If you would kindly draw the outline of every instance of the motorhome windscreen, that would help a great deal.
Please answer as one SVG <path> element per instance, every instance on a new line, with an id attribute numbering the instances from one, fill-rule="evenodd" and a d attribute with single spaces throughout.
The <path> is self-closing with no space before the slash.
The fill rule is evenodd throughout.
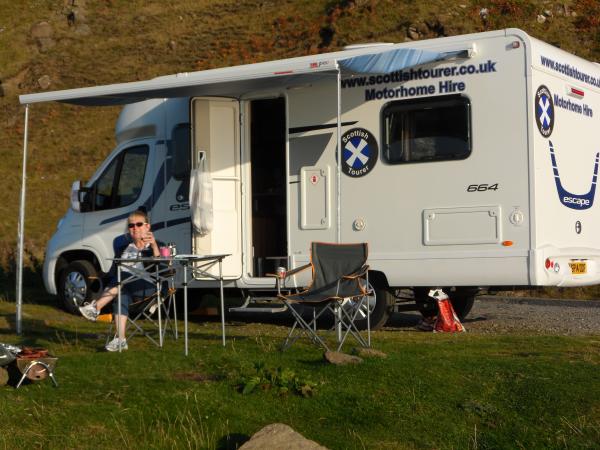
<path id="1" fill-rule="evenodd" d="M 129 148 L 123 151 L 116 156 L 107 168 L 97 180 L 92 189 L 94 193 L 92 209 L 96 211 L 122 207 L 129 205 L 137 199 L 141 191 L 148 157 L 148 146 L 143 145 Z"/>
<path id="2" fill-rule="evenodd" d="M 464 96 L 444 96 L 410 101 L 401 101 L 389 103 L 382 111 L 383 160 L 390 164 L 397 164 L 421 162 L 466 159 L 471 152 L 470 101 Z"/>

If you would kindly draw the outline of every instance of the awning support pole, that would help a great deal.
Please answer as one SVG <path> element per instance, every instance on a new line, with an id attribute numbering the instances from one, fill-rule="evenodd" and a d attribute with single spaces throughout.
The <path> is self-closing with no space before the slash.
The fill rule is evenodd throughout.
<path id="1" fill-rule="evenodd" d="M 337 87 L 336 91 L 337 93 L 337 175 L 337 239 L 337 243 L 341 243 L 341 173 L 342 159 L 341 132 L 341 68 L 336 60 L 337 72 Z"/>
<path id="2" fill-rule="evenodd" d="M 24 134 L 23 151 L 22 176 L 22 183 L 20 201 L 20 210 L 18 228 L 18 262 L 17 269 L 16 292 L 16 334 L 20 335 L 22 331 L 21 323 L 22 321 L 22 296 L 23 274 L 24 235 L 25 204 L 26 192 L 26 170 L 28 143 L 28 130 L 29 108 L 29 104 L 25 104 Z"/>

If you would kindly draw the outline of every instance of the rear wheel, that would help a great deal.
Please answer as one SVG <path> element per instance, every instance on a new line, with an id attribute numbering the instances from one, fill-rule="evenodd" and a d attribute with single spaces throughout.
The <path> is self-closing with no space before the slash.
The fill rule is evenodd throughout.
<path id="1" fill-rule="evenodd" d="M 367 328 L 367 305 L 370 312 L 370 326 L 373 331 L 384 326 L 393 311 L 395 300 L 392 294 L 386 289 L 374 287 L 368 290 L 373 292 L 363 304 L 357 314 L 355 324 L 359 330 L 363 330 Z M 344 303 L 344 307 L 347 313 L 352 317 L 355 312 L 359 302 L 353 300 L 349 300 Z"/>
<path id="2" fill-rule="evenodd" d="M 477 289 L 469 288 L 457 288 L 455 292 L 452 292 L 450 298 L 453 308 L 457 315 L 460 320 L 463 320 L 470 312 L 474 304 L 475 297 L 479 291 Z"/>
<path id="3" fill-rule="evenodd" d="M 474 303 L 475 297 L 479 291 L 477 288 L 460 287 L 452 291 L 449 290 L 445 291 L 448 295 L 452 304 L 453 309 L 460 320 L 462 320 L 468 315 L 472 308 Z M 415 299 L 419 312 L 425 317 L 431 317 L 437 315 L 437 306 L 435 300 L 428 296 L 430 288 L 415 288 L 414 291 Z"/>
<path id="4" fill-rule="evenodd" d="M 102 283 L 98 272 L 94 266 L 87 260 L 77 260 L 70 263 L 62 272 L 59 278 L 59 284 L 58 288 L 59 296 L 65 309 L 72 313 L 79 313 L 78 308 L 98 297 L 102 289 Z"/>

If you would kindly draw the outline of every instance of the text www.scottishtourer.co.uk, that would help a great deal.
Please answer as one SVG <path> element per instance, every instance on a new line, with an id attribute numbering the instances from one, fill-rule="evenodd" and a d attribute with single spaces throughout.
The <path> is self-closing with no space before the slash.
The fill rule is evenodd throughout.
<path id="1" fill-rule="evenodd" d="M 553 60 L 544 56 L 540 55 L 541 61 L 542 66 L 546 67 L 557 72 L 568 76 L 574 79 L 588 84 L 595 87 L 600 87 L 600 78 L 597 78 L 581 71 L 567 63 L 560 63 Z"/>
<path id="2" fill-rule="evenodd" d="M 417 80 L 426 80 L 442 78 L 465 75 L 484 74 L 496 72 L 496 61 L 488 60 L 487 62 L 478 64 L 470 64 L 459 66 L 428 68 L 413 68 L 406 70 L 400 70 L 387 74 L 364 76 L 342 79 L 341 88 L 355 88 L 375 86 L 382 84 L 395 83 Z M 365 90 L 365 101 L 386 98 L 396 98 L 409 97 L 417 95 L 430 95 L 436 92 L 443 93 L 457 92 L 465 90 L 465 82 L 440 81 L 438 86 L 433 84 L 407 87 L 401 86 L 396 88 L 372 89 Z"/>

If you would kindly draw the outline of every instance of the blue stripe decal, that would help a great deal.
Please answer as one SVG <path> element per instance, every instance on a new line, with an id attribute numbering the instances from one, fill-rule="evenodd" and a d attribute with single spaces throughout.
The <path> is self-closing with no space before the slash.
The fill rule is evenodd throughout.
<path id="1" fill-rule="evenodd" d="M 566 190 L 563 186 L 561 182 L 556 161 L 553 144 L 549 141 L 550 154 L 555 180 L 557 190 L 560 202 L 565 206 L 572 209 L 581 210 L 589 209 L 593 205 L 596 187 L 600 153 L 596 153 L 592 180 L 590 190 L 585 194 L 574 194 Z"/>
<path id="2" fill-rule="evenodd" d="M 166 222 L 166 228 L 186 223 L 191 223 L 191 217 L 189 216 L 187 217 L 181 218 L 169 221 Z"/>

